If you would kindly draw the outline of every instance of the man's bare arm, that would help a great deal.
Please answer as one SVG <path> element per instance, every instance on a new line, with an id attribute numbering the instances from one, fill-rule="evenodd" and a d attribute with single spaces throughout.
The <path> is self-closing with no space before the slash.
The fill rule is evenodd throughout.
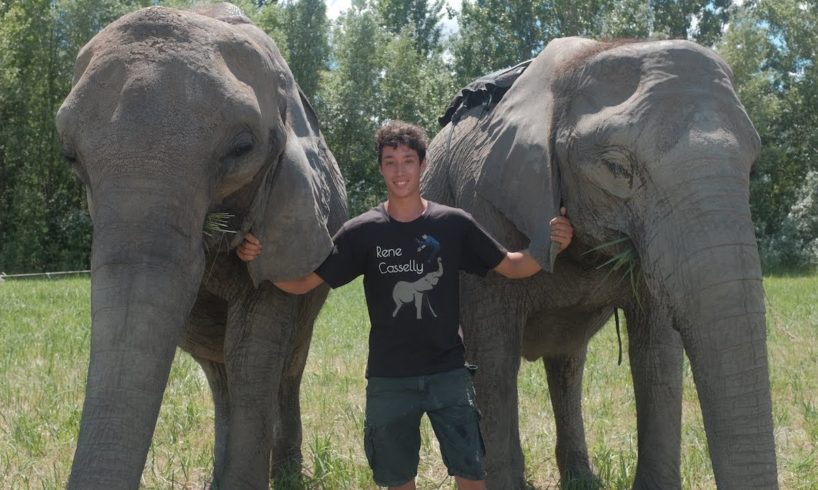
<path id="1" fill-rule="evenodd" d="M 323 279 L 313 272 L 303 277 L 291 280 L 274 282 L 277 287 L 290 294 L 305 294 L 315 288 L 324 283 Z M 243 241 L 236 249 L 237 256 L 243 261 L 248 262 L 256 259 L 262 253 L 262 246 L 260 240 L 250 233 L 246 233 Z"/>
<path id="2" fill-rule="evenodd" d="M 517 279 L 529 277 L 535 274 L 541 270 L 540 264 L 526 251 L 508 252 L 501 262 L 496 266 L 494 270 L 505 277 L 513 279 Z"/>
<path id="3" fill-rule="evenodd" d="M 324 280 L 314 272 L 312 272 L 305 276 L 294 280 L 273 282 L 277 287 L 290 294 L 305 294 L 324 283 Z"/>
<path id="4" fill-rule="evenodd" d="M 508 252 L 506 256 L 494 270 L 503 276 L 514 279 L 524 278 L 532 276 L 541 270 L 541 266 L 526 250 L 518 252 Z M 560 210 L 561 216 L 554 218 L 549 222 L 551 239 L 554 244 L 559 247 L 558 251 L 563 251 L 570 245 L 573 235 L 573 228 L 570 222 L 566 216 L 566 210 L 563 206 Z"/>

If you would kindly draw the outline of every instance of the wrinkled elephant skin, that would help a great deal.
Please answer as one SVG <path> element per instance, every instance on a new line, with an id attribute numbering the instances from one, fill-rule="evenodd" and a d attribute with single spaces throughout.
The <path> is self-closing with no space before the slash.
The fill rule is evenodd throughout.
<path id="1" fill-rule="evenodd" d="M 730 70 L 714 52 L 689 42 L 600 43 L 579 38 L 556 39 L 531 64 L 494 108 L 475 107 L 444 128 L 430 145 L 429 167 L 422 181 L 425 197 L 464 208 L 510 249 L 528 248 L 546 269 L 552 268 L 548 220 L 557 214 L 561 202 L 566 206 L 576 232 L 572 247 L 558 256 L 551 272 L 513 283 L 491 274 L 488 278 L 462 278 L 461 312 L 469 360 L 481 366 L 476 381 L 487 447 L 489 489 L 507 490 L 524 486 L 523 457 L 519 442 L 516 379 L 521 355 L 531 360 L 543 358 L 557 427 L 556 457 L 563 480 L 592 478 L 581 411 L 581 382 L 588 340 L 610 317 L 615 306 L 625 310 L 638 420 L 638 464 L 633 488 L 680 488 L 682 357 L 689 357 L 704 419 L 716 484 L 721 488 L 777 488 L 761 269 L 749 209 L 749 174 L 761 143 L 732 87 Z M 620 272 L 595 267 L 630 248 L 640 265 L 631 286 Z"/>
<path id="2" fill-rule="evenodd" d="M 297 277 L 314 269 L 331 250 L 331 235 L 345 219 L 345 191 L 337 165 L 320 134 L 315 116 L 273 42 L 229 3 L 194 12 L 155 7 L 129 14 L 105 28 L 84 47 L 77 58 L 72 89 L 58 113 L 57 124 L 66 157 L 86 187 L 94 231 L 92 255 L 92 339 L 86 394 L 69 488 L 90 489 L 138 488 L 177 344 L 199 361 L 211 386 L 215 407 L 214 488 L 268 488 L 270 474 L 300 463 L 301 428 L 298 390 L 315 318 L 327 294 L 326 287 L 302 297 L 287 295 L 273 286 L 271 280 Z M 231 213 L 235 234 L 205 241 L 202 229 L 207 215 L 216 211 Z M 258 259 L 246 265 L 230 250 L 248 230 L 262 238 L 264 250 Z"/>

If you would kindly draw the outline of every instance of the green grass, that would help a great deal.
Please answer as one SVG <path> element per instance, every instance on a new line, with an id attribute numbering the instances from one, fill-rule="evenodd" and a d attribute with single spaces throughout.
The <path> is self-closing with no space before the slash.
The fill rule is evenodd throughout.
<path id="1" fill-rule="evenodd" d="M 78 277 L 54 280 L 9 281 L 0 284 L 0 489 L 63 489 L 69 472 L 80 417 L 87 363 L 90 326 L 88 278 Z M 361 442 L 364 407 L 364 381 L 368 320 L 359 283 L 333 292 L 318 321 L 302 388 L 305 469 L 301 485 L 281 482 L 275 488 L 340 489 L 373 489 Z M 818 307 L 818 275 L 802 277 L 766 277 L 769 345 L 780 484 L 785 489 L 818 489 Z M 180 352 L 174 364 L 142 482 L 145 489 L 205 489 L 212 467 L 212 403 L 204 377 L 190 357 Z M 613 326 L 609 325 L 591 342 L 585 376 L 584 401 L 587 436 L 592 461 L 607 489 L 629 489 L 635 471 L 636 453 L 635 409 L 627 360 L 617 366 L 617 341 Z M 521 432 L 529 482 L 537 489 L 556 488 L 559 478 L 553 452 L 555 432 L 542 364 L 524 362 L 519 376 Z M 697 399 L 689 367 L 685 365 L 685 381 L 682 471 L 684 489 L 715 488 Z M 450 489 L 455 487 L 441 463 L 432 431 L 424 419 L 419 489 Z"/>

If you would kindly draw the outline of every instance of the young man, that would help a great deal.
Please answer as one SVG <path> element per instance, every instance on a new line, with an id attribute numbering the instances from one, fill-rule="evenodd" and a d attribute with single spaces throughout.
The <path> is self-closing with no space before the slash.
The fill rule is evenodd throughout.
<path id="1" fill-rule="evenodd" d="M 414 490 L 419 456 L 420 440 L 419 427 L 422 414 L 427 413 L 439 442 L 444 462 L 461 490 L 485 488 L 484 452 L 470 371 L 465 366 L 464 346 L 459 333 L 459 271 L 485 275 L 490 269 L 510 278 L 527 278 L 542 269 L 527 252 L 507 252 L 464 211 L 425 200 L 420 193 L 420 177 L 426 166 L 427 137 L 419 127 L 395 120 L 379 129 L 375 136 L 380 171 L 387 187 L 388 201 L 346 223 L 334 237 L 334 251 L 316 271 L 300 279 L 276 283 L 283 291 L 302 295 L 326 281 L 333 288 L 346 284 L 362 273 L 371 325 L 367 371 L 368 378 L 365 429 L 365 450 L 376 484 L 394 489 Z M 566 217 L 551 219 L 551 238 L 562 250 L 570 244 L 573 230 Z M 261 253 L 261 244 L 250 234 L 236 251 L 242 260 L 252 260 Z"/>

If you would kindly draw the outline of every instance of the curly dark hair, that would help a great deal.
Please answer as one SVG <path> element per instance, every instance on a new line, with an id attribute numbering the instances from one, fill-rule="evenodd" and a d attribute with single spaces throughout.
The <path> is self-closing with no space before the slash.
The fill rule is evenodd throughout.
<path id="1" fill-rule="evenodd" d="M 402 144 L 416 151 L 421 162 L 425 159 L 428 142 L 425 131 L 419 126 L 402 121 L 396 120 L 392 120 L 387 122 L 378 129 L 374 136 L 375 147 L 378 155 L 378 163 L 380 166 L 384 147 L 389 146 L 396 148 Z"/>

